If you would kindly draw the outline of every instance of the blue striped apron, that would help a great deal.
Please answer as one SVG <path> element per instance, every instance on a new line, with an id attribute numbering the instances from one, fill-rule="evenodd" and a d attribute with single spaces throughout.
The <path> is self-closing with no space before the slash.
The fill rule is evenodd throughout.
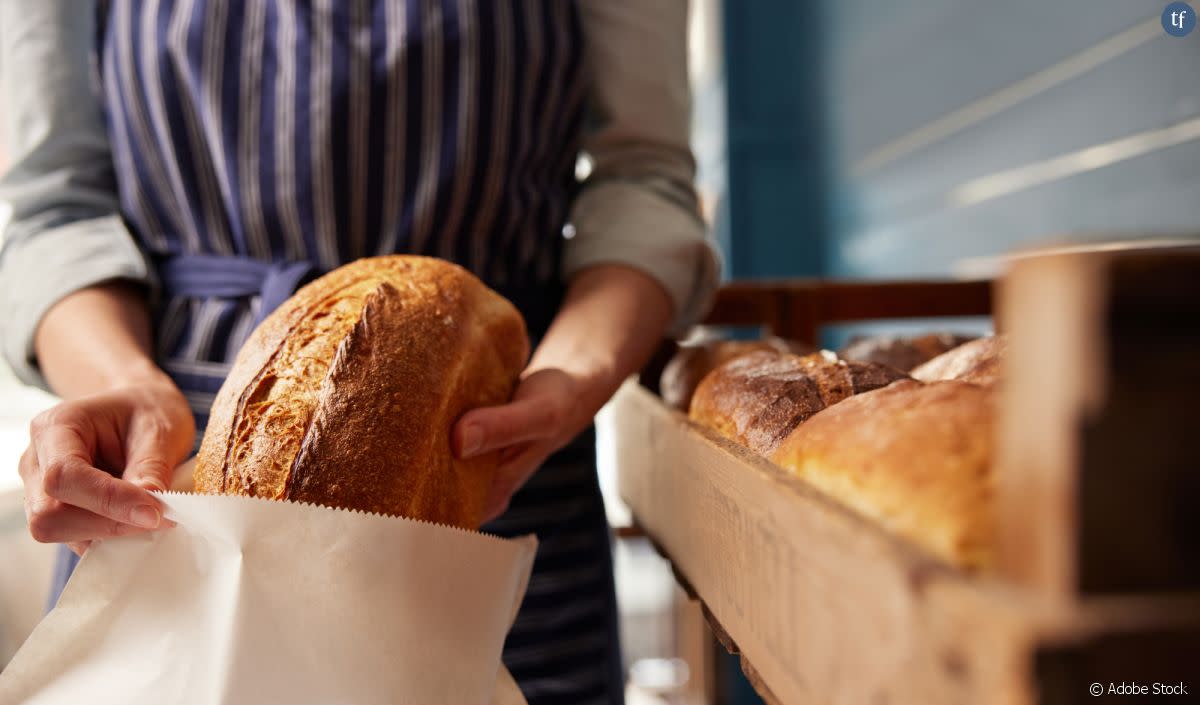
<path id="1" fill-rule="evenodd" d="M 573 192 L 586 84 L 579 21 L 574 3 L 561 0 L 114 0 L 103 4 L 97 66 L 124 218 L 158 271 L 162 294 L 155 306 L 157 358 L 187 396 L 202 431 L 212 401 L 237 351 L 256 323 L 307 279 L 359 257 L 391 253 L 423 254 L 456 261 L 520 307 L 535 339 L 543 335 L 563 295 L 559 276 L 563 227 Z M 610 543 L 595 471 L 594 437 L 590 430 L 550 460 L 514 498 L 509 512 L 484 529 L 506 537 L 535 532 L 541 542 L 529 591 L 505 646 L 504 660 L 532 705 L 623 702 Z M 59 570 L 58 590 L 73 564 L 65 555 Z"/>

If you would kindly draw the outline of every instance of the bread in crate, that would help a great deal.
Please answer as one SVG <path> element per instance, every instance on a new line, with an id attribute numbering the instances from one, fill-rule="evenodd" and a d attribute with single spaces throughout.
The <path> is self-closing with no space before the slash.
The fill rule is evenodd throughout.
<path id="1" fill-rule="evenodd" d="M 735 340 L 719 339 L 681 346 L 663 369 L 659 384 L 661 397 L 667 405 L 684 412 L 688 411 L 694 393 L 701 380 L 717 367 L 733 359 L 755 352 L 767 352 L 807 354 L 815 351 L 813 347 L 801 342 L 772 337 L 755 340 Z"/>
<path id="2" fill-rule="evenodd" d="M 990 385 L 999 381 L 1002 362 L 1006 349 L 1006 342 L 1003 336 L 989 336 L 968 342 L 922 364 L 911 372 L 913 378 L 923 381 L 950 380 L 957 380 L 984 385 Z"/>
<path id="3" fill-rule="evenodd" d="M 689 410 L 692 419 L 762 455 L 768 455 L 796 426 L 823 409 L 855 394 L 884 386 L 904 377 L 903 373 L 881 365 L 840 360 L 833 353 L 823 351 L 804 356 L 766 352 L 757 352 L 739 357 L 716 368 L 698 386 Z"/>
<path id="4" fill-rule="evenodd" d="M 839 357 L 847 360 L 882 364 L 910 374 L 915 368 L 974 339 L 976 337 L 949 333 L 931 333 L 918 336 L 871 336 L 852 340 L 849 344 L 837 351 Z"/>
<path id="5" fill-rule="evenodd" d="M 826 350 L 806 357 L 761 351 L 741 355 L 715 368 L 697 387 L 689 415 L 692 420 L 765 457 L 834 498 L 947 561 L 968 568 L 985 568 L 991 555 L 992 480 L 991 471 L 994 393 L 1006 344 L 1001 336 L 976 339 L 948 350 L 915 368 L 912 378 L 887 365 L 844 360 Z"/>
<path id="6" fill-rule="evenodd" d="M 832 497 L 949 562 L 969 568 L 985 567 L 990 555 L 993 494 L 991 472 L 994 414 L 992 389 L 960 381 L 922 382 L 904 379 L 886 387 L 851 397 L 822 411 L 796 428 L 770 456 L 772 461 Z"/>

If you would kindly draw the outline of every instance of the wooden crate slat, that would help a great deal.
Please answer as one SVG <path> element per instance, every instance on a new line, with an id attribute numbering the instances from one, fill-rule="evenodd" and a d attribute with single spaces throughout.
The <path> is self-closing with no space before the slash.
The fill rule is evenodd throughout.
<path id="1" fill-rule="evenodd" d="M 615 401 L 621 494 L 642 526 L 725 629 L 782 703 L 862 703 L 885 697 L 890 702 L 959 703 L 1020 703 L 1012 692 L 1022 681 L 1011 676 L 1020 671 L 1021 639 L 1011 635 L 1031 629 L 1003 599 L 987 599 L 965 577 L 824 498 L 764 460 L 699 431 L 681 415 L 667 410 L 649 393 L 635 385 L 624 387 Z"/>
<path id="2" fill-rule="evenodd" d="M 728 283 L 719 290 L 706 323 L 716 325 L 763 327 L 772 334 L 808 342 L 818 341 L 820 327 L 831 323 L 903 318 L 990 315 L 992 308 L 991 282 L 985 281 L 874 281 L 852 282 L 813 279 L 792 281 L 744 281 Z"/>
<path id="3" fill-rule="evenodd" d="M 1010 336 L 997 447 L 998 570 L 1006 579 L 1056 601 L 1074 601 L 1088 595 L 1200 590 L 1200 448 L 1190 437 L 1200 426 L 1200 255 L 1198 248 L 1171 251 L 1067 254 L 1018 260 L 1003 283 L 998 314 Z"/>

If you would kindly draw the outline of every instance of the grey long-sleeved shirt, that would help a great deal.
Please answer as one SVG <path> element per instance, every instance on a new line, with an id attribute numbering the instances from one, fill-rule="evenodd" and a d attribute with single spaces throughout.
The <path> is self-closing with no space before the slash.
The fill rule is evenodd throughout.
<path id="1" fill-rule="evenodd" d="M 0 180 L 0 340 L 5 358 L 22 380 L 45 387 L 32 347 L 37 324 L 54 303 L 73 292 L 109 280 L 126 279 L 157 287 L 153 272 L 121 218 L 106 129 L 92 83 L 90 59 L 95 27 L 95 3 L 78 0 L 5 0 L 0 3 L 0 108 L 11 166 Z M 587 44 L 585 57 L 592 78 L 591 108 L 595 125 L 583 142 L 594 166 L 569 215 L 576 234 L 565 246 L 564 278 L 594 263 L 623 263 L 655 277 L 669 294 L 676 310 L 673 331 L 681 331 L 702 316 L 717 284 L 718 258 L 706 240 L 693 188 L 694 164 L 688 144 L 690 100 L 686 67 L 686 0 L 582 0 L 579 7 Z"/>

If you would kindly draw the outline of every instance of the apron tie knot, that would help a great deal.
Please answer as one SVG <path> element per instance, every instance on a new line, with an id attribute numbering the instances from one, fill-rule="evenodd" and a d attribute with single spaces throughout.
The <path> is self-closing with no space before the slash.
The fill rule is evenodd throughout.
<path id="1" fill-rule="evenodd" d="M 310 261 L 283 261 L 267 262 L 249 257 L 236 255 L 183 254 L 167 257 L 159 262 L 158 271 L 165 294 L 203 298 L 234 298 L 259 295 L 261 304 L 255 324 L 260 322 L 299 288 L 318 273 L 316 266 Z"/>

